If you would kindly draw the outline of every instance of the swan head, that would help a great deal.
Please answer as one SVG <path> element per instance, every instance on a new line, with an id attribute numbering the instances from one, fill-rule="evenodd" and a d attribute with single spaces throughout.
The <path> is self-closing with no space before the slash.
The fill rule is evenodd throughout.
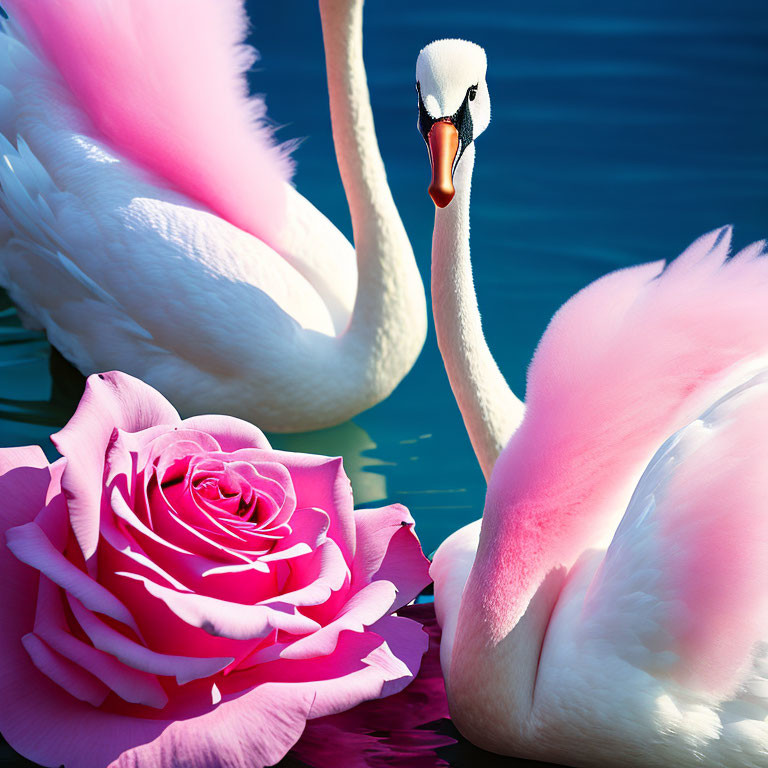
<path id="1" fill-rule="evenodd" d="M 486 82 L 487 59 L 484 49 L 477 44 L 459 39 L 445 39 L 432 42 L 420 52 L 416 67 L 416 85 L 419 101 L 418 127 L 427 145 L 432 168 L 432 181 L 428 191 L 436 206 L 443 208 L 448 205 L 454 197 L 453 175 L 467 147 L 483 132 L 490 122 L 490 99 Z"/>

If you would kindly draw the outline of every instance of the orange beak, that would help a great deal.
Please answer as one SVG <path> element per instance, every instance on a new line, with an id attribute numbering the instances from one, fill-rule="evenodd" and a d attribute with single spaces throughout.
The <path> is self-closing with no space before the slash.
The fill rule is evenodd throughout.
<path id="1" fill-rule="evenodd" d="M 436 206 L 443 208 L 449 204 L 455 195 L 455 189 L 453 183 L 453 166 L 459 146 L 459 138 L 457 129 L 448 119 L 434 123 L 428 135 L 428 143 L 432 169 L 432 177 L 429 189 L 429 194 Z"/>

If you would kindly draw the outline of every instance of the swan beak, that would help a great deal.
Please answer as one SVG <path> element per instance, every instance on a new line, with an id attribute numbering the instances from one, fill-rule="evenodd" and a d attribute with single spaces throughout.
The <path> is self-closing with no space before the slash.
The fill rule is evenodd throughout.
<path id="1" fill-rule="evenodd" d="M 447 118 L 433 124 L 428 136 L 428 145 L 432 168 L 432 179 L 428 190 L 430 196 L 437 207 L 444 208 L 451 202 L 455 194 L 455 189 L 453 183 L 453 168 L 459 145 L 459 137 L 457 129 Z"/>

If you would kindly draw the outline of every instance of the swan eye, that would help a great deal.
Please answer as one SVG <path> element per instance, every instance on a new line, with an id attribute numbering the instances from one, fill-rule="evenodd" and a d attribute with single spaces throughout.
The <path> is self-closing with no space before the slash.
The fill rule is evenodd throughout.
<path id="1" fill-rule="evenodd" d="M 473 86 L 471 86 L 468 91 L 468 96 L 470 101 L 474 101 L 476 97 L 477 93 L 477 85 Z"/>

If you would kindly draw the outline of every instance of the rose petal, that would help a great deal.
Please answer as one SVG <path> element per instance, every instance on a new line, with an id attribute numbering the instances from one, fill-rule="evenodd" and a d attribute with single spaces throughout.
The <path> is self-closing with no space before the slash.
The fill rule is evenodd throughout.
<path id="1" fill-rule="evenodd" d="M 91 673 L 125 701 L 161 709 L 168 701 L 167 695 L 155 676 L 124 665 L 112 655 L 99 650 L 75 637 L 68 626 L 62 602 L 61 592 L 47 577 L 41 576 L 38 594 L 34 633 L 56 652 Z"/>
<path id="2" fill-rule="evenodd" d="M 419 542 L 414 532 L 414 521 L 408 510 L 398 503 L 384 508 L 355 510 L 357 549 L 352 568 L 353 587 L 377 580 L 391 581 L 397 587 L 397 598 L 390 610 L 396 610 L 412 601 L 431 581 L 429 574 L 429 560 L 424 556 Z"/>
<path id="3" fill-rule="evenodd" d="M 16 751 L 41 764 L 75 766 L 82 768 L 176 768 L 260 768 L 277 763 L 296 742 L 302 733 L 312 702 L 312 691 L 288 685 L 263 685 L 220 704 L 203 715 L 176 721 L 146 719 L 107 713 L 75 699 L 39 672 L 31 663 L 20 642 L 16 641 L 17 651 L 6 635 L 0 647 L 13 653 L 0 655 L 0 690 L 14 695 L 0 698 L 0 729 L 8 742 Z"/>
<path id="4" fill-rule="evenodd" d="M 133 433 L 162 424 L 175 425 L 181 422 L 177 412 L 159 392 L 135 378 L 118 371 L 90 376 L 87 380 L 84 394 L 73 417 L 62 430 L 51 438 L 60 453 L 69 460 L 64 474 L 63 485 L 67 494 L 72 528 L 86 559 L 94 554 L 98 542 L 101 500 L 106 452 L 115 429 Z"/>
<path id="5" fill-rule="evenodd" d="M 117 428 L 112 433 L 106 452 L 105 466 L 106 470 L 102 486 L 106 488 L 112 485 L 116 478 L 122 476 L 123 480 L 122 486 L 127 490 L 129 495 L 135 492 L 134 472 L 136 467 L 145 467 L 152 452 L 152 447 L 155 441 L 168 433 L 169 426 L 165 424 L 148 428 L 138 433 L 133 433 Z"/>
<path id="6" fill-rule="evenodd" d="M 203 629 L 211 635 L 238 640 L 263 638 L 276 629 L 292 634 L 305 634 L 319 629 L 319 624 L 297 612 L 287 611 L 290 606 L 276 604 L 244 605 L 202 595 L 179 592 L 157 584 L 137 574 L 123 573 L 117 574 L 144 584 L 148 594 L 160 600 L 180 619 L 189 625 Z"/>
<path id="7" fill-rule="evenodd" d="M 355 548 L 354 506 L 351 485 L 343 467 L 342 458 L 331 458 L 315 455 L 277 451 L 265 451 L 261 461 L 273 461 L 284 465 L 290 473 L 295 491 L 297 508 L 317 508 L 326 512 L 330 518 L 328 537 L 335 541 L 341 550 L 347 563 L 352 561 Z"/>
<path id="8" fill-rule="evenodd" d="M 231 504 L 231 512 L 236 513 L 242 496 L 246 495 L 254 501 L 258 498 L 257 520 L 247 520 L 237 517 L 230 520 L 226 515 L 220 522 L 236 525 L 245 533 L 252 532 L 254 536 L 271 534 L 288 522 L 296 508 L 296 498 L 290 473 L 285 467 L 276 462 L 263 460 L 261 451 L 244 449 L 230 453 L 213 453 L 196 458 L 189 464 L 188 479 L 194 490 L 179 485 L 164 488 L 164 492 L 177 514 L 181 516 L 186 512 L 185 521 L 192 523 L 201 518 L 197 510 L 197 505 L 211 515 L 219 515 Z M 211 480 L 207 494 L 195 486 L 202 480 Z M 222 498 L 222 492 L 233 494 L 230 499 Z"/>
<path id="9" fill-rule="evenodd" d="M 340 637 L 361 637 L 372 636 L 380 638 L 379 643 L 364 658 L 365 669 L 351 675 L 341 684 L 335 686 L 324 683 L 316 687 L 316 696 L 310 717 L 315 718 L 349 709 L 362 701 L 392 695 L 404 689 L 417 673 L 423 656 L 428 647 L 429 638 L 419 623 L 403 618 L 386 616 L 362 634 L 346 633 Z M 340 641 L 339 648 L 333 658 L 343 649 Z"/>
<path id="10" fill-rule="evenodd" d="M 296 543 L 303 542 L 309 545 L 310 549 L 314 551 L 326 540 L 330 522 L 328 514 L 322 510 L 315 508 L 296 509 L 291 519 L 291 532 L 275 545 L 273 552 L 294 546 Z"/>
<path id="11" fill-rule="evenodd" d="M 74 565 L 54 547 L 39 526 L 34 521 L 11 529 L 6 532 L 7 546 L 19 560 L 45 575 L 55 583 L 77 598 L 90 609 L 104 614 L 125 624 L 138 633 L 138 628 L 128 610 L 118 599 Z"/>
<path id="12" fill-rule="evenodd" d="M 209 433 L 215 438 L 224 452 L 231 452 L 244 448 L 270 449 L 271 446 L 261 430 L 249 423 L 231 416 L 213 415 L 202 415 L 183 420 L 184 427 Z"/>
<path id="13" fill-rule="evenodd" d="M 310 718 L 321 717 L 346 710 L 368 700 L 395 693 L 405 687 L 413 678 L 418 670 L 421 659 L 428 646 L 429 638 L 418 623 L 406 619 L 386 616 L 364 632 L 341 632 L 335 651 L 330 655 L 301 661 L 281 659 L 254 667 L 252 673 L 260 679 L 293 683 L 311 689 L 315 697 Z"/>
<path id="14" fill-rule="evenodd" d="M 113 655 L 128 666 L 153 674 L 164 676 L 173 676 L 180 685 L 215 674 L 233 662 L 233 658 L 202 658 L 168 655 L 155 652 L 139 644 L 118 632 L 103 622 L 71 595 L 67 595 L 68 602 L 76 619 L 95 647 Z"/>
<path id="15" fill-rule="evenodd" d="M 123 496 L 119 488 L 115 487 L 112 491 L 110 496 L 111 508 L 115 515 L 128 525 L 151 541 L 162 546 L 170 551 L 184 555 L 191 555 L 192 553 L 169 541 L 161 536 L 144 524 L 137 516 Z M 108 525 L 107 520 L 102 523 L 103 526 Z"/>
<path id="16" fill-rule="evenodd" d="M 269 574 L 270 570 L 267 564 L 257 560 L 253 562 L 211 568 L 203 572 L 201 576 L 206 577 L 237 574 L 241 574 L 252 571 L 256 571 Z"/>
<path id="17" fill-rule="evenodd" d="M 214 504 L 208 504 L 209 509 L 205 509 L 197 502 L 204 502 L 204 499 L 195 498 L 195 494 L 182 484 L 178 483 L 166 488 L 153 488 L 150 494 L 150 500 L 156 532 L 168 539 L 184 542 L 185 546 L 198 554 L 221 559 L 221 554 L 226 553 L 230 556 L 244 561 L 252 559 L 245 555 L 245 550 L 251 555 L 268 550 L 272 541 L 259 536 L 250 536 L 248 530 L 240 530 L 220 519 L 216 519 L 215 515 L 222 515 L 221 510 L 216 510 Z"/>
<path id="18" fill-rule="evenodd" d="M 0 548 L 0 613 L 3 617 L 3 630 L 0 634 L 0 731 L 13 748 L 36 762 L 51 765 L 73 762 L 83 768 L 101 768 L 128 747 L 136 743 L 137 732 L 130 733 L 130 738 L 110 733 L 111 743 L 103 726 L 101 742 L 93 732 L 94 715 L 114 729 L 120 718 L 105 715 L 88 704 L 75 699 L 36 668 L 22 645 L 21 638 L 33 629 L 39 573 L 17 559 L 6 546 Z M 48 470 L 40 449 L 13 451 L 0 451 L 0 469 L 6 472 L 0 479 L 0 490 L 4 503 L 0 505 L 2 524 L 15 526 L 28 522 L 45 503 Z M 17 470 L 11 469 L 16 461 L 31 464 L 18 474 L 30 480 L 23 484 L 16 482 Z"/>
<path id="19" fill-rule="evenodd" d="M 12 447 L 0 448 L 0 477 L 11 470 L 21 468 L 29 467 L 41 469 L 47 467 L 49 464 L 41 447 L 37 445 L 32 446 Z"/>
<path id="20" fill-rule="evenodd" d="M 396 591 L 394 585 L 388 581 L 378 581 L 367 585 L 351 597 L 337 618 L 317 631 L 288 645 L 280 654 L 281 658 L 298 660 L 330 655 L 336 648 L 339 636 L 342 631 L 362 632 L 367 627 L 375 623 L 385 615 L 394 601 Z"/>
<path id="21" fill-rule="evenodd" d="M 140 457 L 141 461 L 141 468 L 157 463 L 157 474 L 160 482 L 165 482 L 182 477 L 187 463 L 186 459 L 220 451 L 220 444 L 208 433 L 176 426 L 173 430 L 156 437 L 149 446 L 145 456 Z"/>
<path id="22" fill-rule="evenodd" d="M 305 726 L 308 713 L 312 705 L 312 692 L 290 685 L 264 684 L 230 701 L 223 701 L 211 712 L 203 716 L 171 723 L 152 742 L 128 751 L 115 761 L 109 768 L 176 768 L 183 766 L 190 768 L 261 768 L 277 764 L 298 740 Z"/>
<path id="23" fill-rule="evenodd" d="M 61 490 L 61 481 L 67 461 L 64 457 L 49 466 L 50 476 L 48 492 L 46 498 L 46 504 L 35 517 L 34 521 L 57 550 L 64 551 L 68 542 L 70 533 L 68 519 L 68 512 L 65 497 Z"/>
<path id="24" fill-rule="evenodd" d="M 113 508 L 120 517 L 131 525 L 140 533 L 156 543 L 185 554 L 192 554 L 220 562 L 250 562 L 252 558 L 237 549 L 237 540 L 233 535 L 230 547 L 207 535 L 199 528 L 189 524 L 173 511 L 169 502 L 156 486 L 150 493 L 149 497 L 154 523 L 154 529 L 150 530 L 138 523 L 136 517 L 121 497 L 112 497 Z"/>
<path id="25" fill-rule="evenodd" d="M 160 566 L 145 554 L 135 541 L 129 540 L 116 526 L 104 525 L 102 529 L 103 542 L 99 551 L 99 562 L 112 572 L 137 569 L 149 571 L 147 575 L 158 576 L 174 588 L 183 591 L 191 591 L 189 588 Z"/>
<path id="26" fill-rule="evenodd" d="M 326 605 L 333 593 L 341 590 L 348 581 L 350 573 L 347 565 L 339 548 L 334 541 L 327 539 L 316 549 L 312 557 L 304 557 L 292 564 L 292 575 L 286 586 L 286 591 L 279 595 L 262 601 L 262 604 L 282 603 L 300 607 Z M 293 588 L 301 584 L 306 585 Z"/>
<path id="27" fill-rule="evenodd" d="M 21 639 L 22 644 L 36 667 L 54 682 L 73 696 L 96 707 L 101 705 L 109 693 L 109 689 L 92 675 L 54 651 L 42 640 L 33 633 L 29 633 Z"/>
<path id="28" fill-rule="evenodd" d="M 255 555 L 249 556 L 205 538 L 185 525 L 167 510 L 163 513 L 158 507 L 157 496 L 155 507 L 157 527 L 163 535 L 148 528 L 134 513 L 125 502 L 118 490 L 114 489 L 112 499 L 113 509 L 120 519 L 131 527 L 121 527 L 125 534 L 135 541 L 137 549 L 154 563 L 162 563 L 162 570 L 170 577 L 177 580 L 190 590 L 211 596 L 245 603 L 255 601 L 261 594 L 275 594 L 275 574 L 262 574 L 256 571 L 232 581 L 226 576 L 204 577 L 207 571 L 222 567 L 225 563 L 249 565 Z M 135 572 L 137 568 L 117 568 L 117 558 L 110 552 L 103 553 L 107 567 L 101 574 L 101 580 L 113 591 L 122 595 L 123 591 L 112 576 L 117 570 Z M 111 540 L 119 534 L 113 533 L 116 527 L 106 516 L 102 521 L 102 532 L 105 538 Z M 198 548 L 198 552 L 192 553 L 179 547 L 180 543 Z M 137 595 L 139 601 L 134 610 L 141 611 L 141 595 Z M 144 576 L 150 576 L 145 571 L 139 570 Z"/>
<path id="29" fill-rule="evenodd" d="M 51 474 L 48 462 L 40 446 L 31 446 L 18 448 L 0 448 L 0 497 L 3 501 L 0 505 L 0 529 L 4 530 L 33 520 L 46 503 L 51 482 Z"/>

